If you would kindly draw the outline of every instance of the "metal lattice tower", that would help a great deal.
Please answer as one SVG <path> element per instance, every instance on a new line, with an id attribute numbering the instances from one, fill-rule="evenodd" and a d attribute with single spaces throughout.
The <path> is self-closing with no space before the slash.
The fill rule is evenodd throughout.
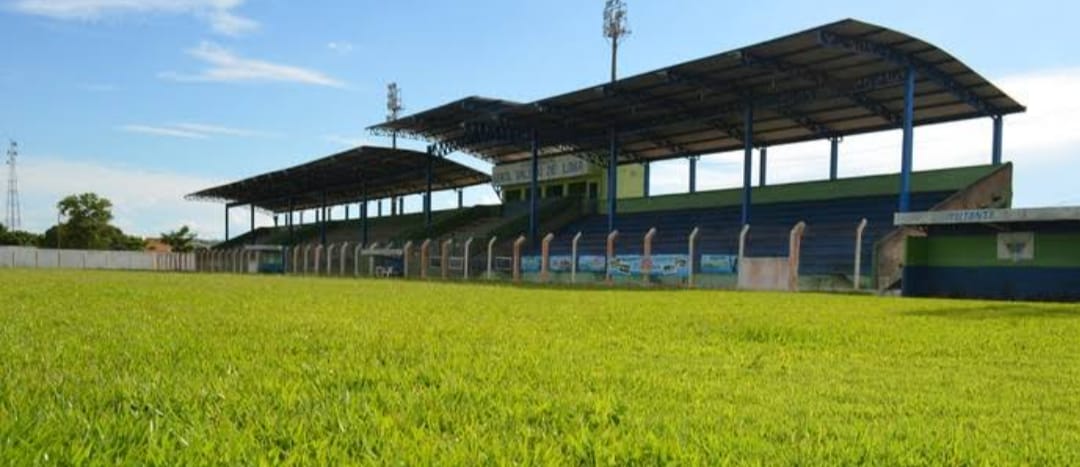
<path id="1" fill-rule="evenodd" d="M 404 108 L 401 99 L 400 90 L 396 82 L 393 82 L 388 85 L 387 94 L 387 121 L 393 122 L 399 118 L 401 112 Z M 396 140 L 397 133 L 395 130 L 392 134 L 392 146 L 395 150 L 397 147 Z"/>
<path id="2" fill-rule="evenodd" d="M 17 169 L 18 146 L 16 141 L 11 141 L 9 149 L 7 153 L 8 158 L 6 162 L 9 170 L 5 223 L 7 228 L 12 231 L 20 230 L 21 226 L 21 216 L 18 190 Z"/>

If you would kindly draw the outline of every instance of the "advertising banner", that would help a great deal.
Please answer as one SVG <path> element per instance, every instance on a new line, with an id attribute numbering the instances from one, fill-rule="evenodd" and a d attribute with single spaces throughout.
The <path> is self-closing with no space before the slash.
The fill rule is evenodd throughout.
<path id="1" fill-rule="evenodd" d="M 589 163 L 575 156 L 559 156 L 539 161 L 538 181 L 545 181 L 578 177 L 588 175 L 590 168 Z M 524 184 L 531 182 L 531 162 L 524 162 L 499 165 L 492 169 L 493 184 L 499 186 Z"/>
<path id="2" fill-rule="evenodd" d="M 738 257 L 735 255 L 716 255 L 702 254 L 701 259 L 700 272 L 707 274 L 735 274 L 737 270 Z"/>
<path id="3" fill-rule="evenodd" d="M 688 277 L 688 257 L 684 255 L 653 255 L 651 259 L 651 265 L 650 276 Z M 612 274 L 616 276 L 639 276 L 643 274 L 646 259 L 639 255 L 625 255 L 614 258 L 612 265 L 613 269 Z"/>

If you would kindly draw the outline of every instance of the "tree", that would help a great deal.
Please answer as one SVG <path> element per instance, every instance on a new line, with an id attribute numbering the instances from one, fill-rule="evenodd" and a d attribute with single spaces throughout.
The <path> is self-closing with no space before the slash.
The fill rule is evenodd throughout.
<path id="1" fill-rule="evenodd" d="M 0 245 L 7 246 L 36 246 L 40 243 L 41 235 L 31 233 L 22 231 L 10 231 L 2 224 L 0 224 Z"/>
<path id="2" fill-rule="evenodd" d="M 109 224 L 113 218 L 111 201 L 94 193 L 85 193 L 66 197 L 56 204 L 61 217 L 66 218 L 66 222 L 63 222 L 47 230 L 39 246 L 50 248 L 101 250 L 141 250 L 146 246 L 142 239 L 126 235 L 118 228 Z"/>
<path id="3" fill-rule="evenodd" d="M 194 241 L 197 236 L 186 224 L 178 230 L 161 234 L 161 241 L 170 246 L 173 252 L 180 253 L 187 253 L 194 250 Z"/>

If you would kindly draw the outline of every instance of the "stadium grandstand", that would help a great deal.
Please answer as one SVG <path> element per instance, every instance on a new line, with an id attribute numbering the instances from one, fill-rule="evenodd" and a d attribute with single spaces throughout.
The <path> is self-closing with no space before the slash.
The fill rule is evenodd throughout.
<path id="1" fill-rule="evenodd" d="M 528 103 L 480 97 L 469 97 L 368 128 L 373 134 L 416 139 L 428 145 L 426 153 L 365 146 L 307 164 L 196 193 L 189 198 L 225 202 L 227 210 L 244 205 L 275 214 L 275 228 L 254 229 L 219 246 L 222 251 L 257 245 L 281 245 L 286 271 L 361 271 L 360 248 L 392 248 L 401 273 L 455 277 L 521 276 L 553 281 L 614 280 L 667 284 L 734 285 L 740 264 L 752 258 L 796 258 L 794 272 L 803 287 L 836 288 L 871 285 L 882 290 L 900 282 L 904 240 L 913 231 L 892 226 L 893 215 L 898 212 L 1011 207 L 1013 170 L 1001 154 L 1005 117 L 1026 108 L 947 52 L 924 41 L 887 28 L 849 19 L 735 50 Z M 987 142 L 987 165 L 921 172 L 913 172 L 915 127 L 983 118 L 993 122 L 993 139 Z M 856 178 L 839 178 L 840 143 L 844 137 L 900 129 L 903 133 L 900 173 Z M 828 180 L 773 185 L 767 179 L 768 148 L 812 141 L 828 142 L 831 155 Z M 713 191 L 697 191 L 696 164 L 701 156 L 732 151 L 742 152 L 742 187 Z M 450 210 L 432 211 L 432 190 L 453 190 L 491 182 L 501 194 L 501 205 L 462 207 Z M 674 159 L 690 159 L 689 193 L 654 197 L 650 192 L 650 163 Z M 446 159 L 456 151 L 492 164 L 491 177 Z M 410 194 L 424 194 L 424 212 L 405 216 L 393 199 Z M 330 220 L 330 206 L 361 204 L 359 219 Z M 390 215 L 367 216 L 368 201 L 391 199 Z M 296 222 L 296 211 L 315 208 L 321 213 L 314 223 Z M 310 248 L 325 248 L 325 265 L 306 256 Z M 352 256 L 340 245 L 336 267 L 330 249 L 345 242 L 358 250 Z"/>

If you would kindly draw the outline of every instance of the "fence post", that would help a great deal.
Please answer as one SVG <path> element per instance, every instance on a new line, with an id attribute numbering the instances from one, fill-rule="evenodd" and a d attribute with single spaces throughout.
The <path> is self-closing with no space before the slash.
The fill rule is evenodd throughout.
<path id="1" fill-rule="evenodd" d="M 369 254 L 368 257 L 368 272 L 371 277 L 376 277 L 375 258 L 374 254 Z M 368 249 L 372 253 L 379 247 L 379 242 L 373 242 Z"/>
<path id="2" fill-rule="evenodd" d="M 307 275 L 309 271 L 309 267 L 310 251 L 313 245 L 309 244 L 304 246 L 303 253 L 303 269 L 302 274 Z"/>
<path id="3" fill-rule="evenodd" d="M 495 244 L 497 240 L 497 236 L 492 236 L 488 243 L 487 256 L 487 265 L 486 276 L 488 280 L 493 280 L 493 271 L 494 253 L 493 249 Z"/>
<path id="4" fill-rule="evenodd" d="M 319 275 L 321 265 L 321 261 L 324 250 L 325 252 L 324 246 L 320 244 L 315 246 L 314 250 L 314 254 L 313 271 L 316 276 Z"/>
<path id="5" fill-rule="evenodd" d="M 340 263 L 339 266 L 339 275 L 345 278 L 346 262 L 349 242 L 343 242 L 343 243 L 340 249 L 339 258 Z"/>
<path id="6" fill-rule="evenodd" d="M 794 291 L 798 291 L 798 273 L 801 254 L 801 245 L 802 237 L 806 228 L 805 222 L 800 221 L 791 231 L 789 239 L 789 276 L 788 280 L 789 290 Z"/>
<path id="7" fill-rule="evenodd" d="M 549 233 L 542 239 L 541 254 L 541 267 L 540 278 L 541 282 L 546 283 L 550 280 L 550 245 L 554 238 L 555 237 L 553 233 Z"/>
<path id="8" fill-rule="evenodd" d="M 452 247 L 453 239 L 447 239 L 441 243 L 441 249 L 440 253 L 441 261 L 440 267 L 442 279 L 446 281 L 449 277 L 449 268 L 450 250 Z"/>
<path id="9" fill-rule="evenodd" d="M 409 266 L 409 262 L 413 245 L 413 241 L 407 241 L 403 246 L 403 278 L 408 278 Z"/>
<path id="10" fill-rule="evenodd" d="M 608 285 L 613 285 L 613 270 L 612 266 L 615 256 L 615 245 L 620 232 L 616 229 L 609 233 L 607 237 L 606 250 L 607 257 L 606 262 L 606 281 Z"/>
<path id="11" fill-rule="evenodd" d="M 513 243 L 513 256 L 512 265 L 513 269 L 512 274 L 512 279 L 514 283 L 519 284 L 521 281 L 521 252 L 523 244 L 527 241 L 526 236 L 522 235 Z"/>
<path id="12" fill-rule="evenodd" d="M 737 268 L 739 263 L 741 263 L 745 255 L 746 239 L 750 230 L 750 224 L 745 224 L 740 232 L 739 241 L 738 257 Z"/>
<path id="13" fill-rule="evenodd" d="M 354 277 L 360 277 L 360 270 L 359 266 L 360 264 L 361 252 L 363 248 L 362 244 L 358 243 L 354 248 Z"/>
<path id="14" fill-rule="evenodd" d="M 643 257 L 641 262 L 641 266 L 644 284 L 649 286 L 650 282 L 652 269 L 652 244 L 658 230 L 653 226 L 645 235 L 643 241 Z"/>
<path id="15" fill-rule="evenodd" d="M 429 260 L 429 249 L 431 241 L 430 239 L 426 239 L 421 245 L 420 260 L 420 279 L 427 279 L 428 274 Z"/>
<path id="16" fill-rule="evenodd" d="M 578 231 L 572 240 L 571 261 L 571 282 L 572 284 L 576 283 L 576 275 L 578 267 L 578 245 L 580 240 L 582 236 L 582 232 Z"/>
<path id="17" fill-rule="evenodd" d="M 465 281 L 469 280 L 470 274 L 470 253 L 471 245 L 474 241 L 474 237 L 469 237 L 466 241 L 464 245 L 463 262 L 463 274 Z"/>
<path id="18" fill-rule="evenodd" d="M 700 229 L 696 226 L 689 235 L 688 244 L 688 277 L 687 281 L 688 288 L 694 288 L 696 256 L 696 245 L 697 239 L 700 233 Z"/>
<path id="19" fill-rule="evenodd" d="M 861 265 L 862 247 L 864 231 L 868 224 L 868 220 L 864 217 L 858 225 L 856 233 L 855 258 L 854 271 L 854 290 L 859 291 L 861 287 Z"/>
<path id="20" fill-rule="evenodd" d="M 326 275 L 328 276 L 332 275 L 332 261 L 334 256 L 335 248 L 336 244 L 330 244 L 326 250 Z"/>

